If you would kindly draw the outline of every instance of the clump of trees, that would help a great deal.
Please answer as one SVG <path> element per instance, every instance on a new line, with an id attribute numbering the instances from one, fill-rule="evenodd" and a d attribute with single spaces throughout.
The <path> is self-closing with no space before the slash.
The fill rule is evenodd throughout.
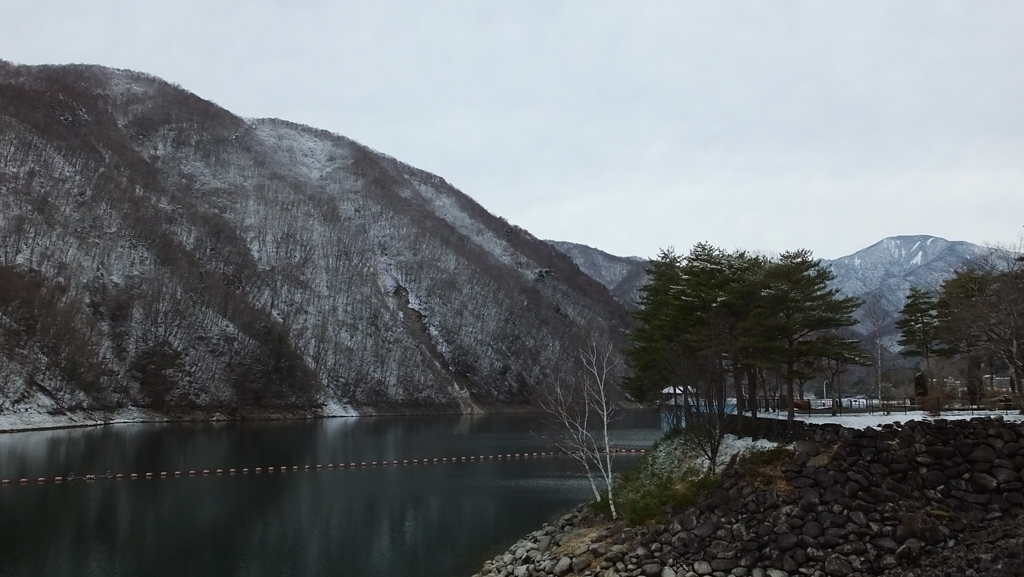
<path id="1" fill-rule="evenodd" d="M 736 399 L 737 413 L 757 416 L 759 398 L 768 398 L 767 384 L 774 381 L 783 385 L 791 424 L 795 417 L 794 388 L 827 371 L 831 359 L 834 376 L 841 372 L 841 364 L 864 363 L 858 340 L 843 331 L 857 323 L 851 314 L 862 304 L 858 299 L 840 296 L 838 290 L 828 287 L 835 275 L 807 250 L 788 251 L 773 257 L 738 251 L 731 252 L 700 242 L 684 257 L 670 249 L 662 251 L 649 268 L 650 282 L 644 289 L 636 316 L 640 326 L 631 333 L 631 348 L 626 352 L 633 370 L 623 387 L 638 400 L 654 400 L 666 386 L 678 391 L 687 428 L 708 431 L 701 437 L 721 438 L 727 397 Z M 717 455 L 717 446 L 708 446 L 701 451 Z"/>
<path id="2" fill-rule="evenodd" d="M 1024 389 L 1021 385 L 1024 374 L 1024 258 L 1018 250 L 994 249 L 986 257 L 973 260 L 944 282 L 938 291 L 932 292 L 917 288 L 911 289 L 896 325 L 901 331 L 901 355 L 923 359 L 925 366 L 923 372 L 930 382 L 936 377 L 932 362 L 936 357 L 956 363 L 965 379 L 969 403 L 977 404 L 982 396 L 983 366 L 987 365 L 989 375 L 1005 370 L 1010 378 L 1011 387 L 1024 411 Z"/>

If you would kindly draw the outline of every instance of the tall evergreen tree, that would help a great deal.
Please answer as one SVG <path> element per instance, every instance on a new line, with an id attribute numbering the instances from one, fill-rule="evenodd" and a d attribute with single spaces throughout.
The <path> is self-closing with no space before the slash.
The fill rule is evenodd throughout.
<path id="1" fill-rule="evenodd" d="M 942 348 L 939 342 L 940 310 L 937 300 L 933 294 L 913 286 L 907 296 L 906 303 L 900 312 L 901 318 L 894 324 L 901 332 L 901 336 L 897 342 L 903 349 L 900 354 L 906 357 L 924 358 L 926 370 L 930 372 L 930 358 Z"/>
<path id="2" fill-rule="evenodd" d="M 657 399 L 662 389 L 673 385 L 685 388 L 681 363 L 681 346 L 678 329 L 677 298 L 680 282 L 680 270 L 682 258 L 670 248 L 660 252 L 657 259 L 651 261 L 647 271 L 649 281 L 641 290 L 638 309 L 634 315 L 640 324 L 630 335 L 631 346 L 625 351 L 633 372 L 623 381 L 623 388 L 634 398 L 641 401 L 651 401 Z"/>
<path id="3" fill-rule="evenodd" d="M 773 363 L 780 367 L 789 403 L 787 420 L 791 423 L 795 420 L 794 383 L 798 380 L 810 378 L 816 360 L 830 355 L 830 348 L 850 345 L 827 337 L 828 331 L 855 325 L 852 313 L 862 304 L 857 298 L 840 297 L 838 289 L 829 288 L 829 284 L 834 278 L 834 273 L 812 257 L 811 252 L 805 249 L 786 252 L 770 262 L 763 277 L 763 301 L 747 322 L 749 333 L 756 335 L 763 362 Z"/>

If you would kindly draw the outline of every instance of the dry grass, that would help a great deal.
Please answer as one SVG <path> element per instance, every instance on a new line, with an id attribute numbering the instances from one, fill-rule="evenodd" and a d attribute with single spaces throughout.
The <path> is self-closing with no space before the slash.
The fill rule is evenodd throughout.
<path id="1" fill-rule="evenodd" d="M 599 526 L 589 526 L 574 529 L 569 535 L 569 538 L 561 545 L 553 549 L 553 552 L 557 554 L 570 554 L 581 546 L 597 542 L 596 535 L 607 527 Z"/>

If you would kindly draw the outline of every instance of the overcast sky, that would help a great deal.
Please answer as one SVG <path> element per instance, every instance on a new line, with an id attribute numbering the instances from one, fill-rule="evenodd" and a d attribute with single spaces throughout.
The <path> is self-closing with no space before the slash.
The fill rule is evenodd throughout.
<path id="1" fill-rule="evenodd" d="M 893 234 L 929 234 L 979 243 L 1019 241 L 1024 219 L 1024 1 L 822 1 L 388 0 L 0 0 L 0 58 L 19 63 L 93 63 L 154 73 L 243 116 L 283 118 L 340 133 L 446 179 L 489 209 L 541 237 L 585 243 L 616 254 L 650 256 L 670 244 L 683 251 L 702 239 L 723 247 L 775 251 L 807 247 L 824 259 L 845 255 Z"/>

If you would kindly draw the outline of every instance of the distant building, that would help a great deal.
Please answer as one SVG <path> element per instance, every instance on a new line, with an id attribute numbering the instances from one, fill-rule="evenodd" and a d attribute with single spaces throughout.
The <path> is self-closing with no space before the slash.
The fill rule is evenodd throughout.
<path id="1" fill-rule="evenodd" d="M 666 387 L 661 394 L 661 429 L 666 431 L 676 427 L 686 427 L 686 414 L 702 413 L 710 410 L 707 403 L 698 399 L 695 390 L 691 387 Z M 731 397 L 725 398 L 724 409 L 725 414 L 737 414 L 737 400 Z"/>

